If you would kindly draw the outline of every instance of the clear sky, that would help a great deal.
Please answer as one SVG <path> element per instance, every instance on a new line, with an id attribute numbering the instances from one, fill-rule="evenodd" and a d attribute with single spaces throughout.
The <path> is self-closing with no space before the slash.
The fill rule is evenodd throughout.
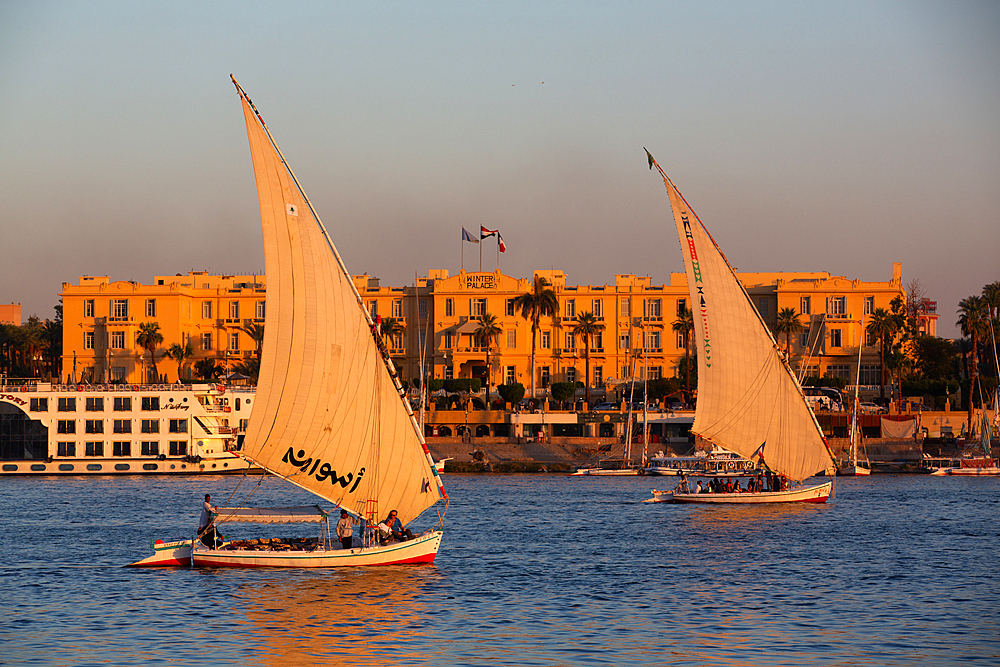
<path id="1" fill-rule="evenodd" d="M 904 283 L 918 278 L 940 309 L 939 334 L 954 336 L 957 301 L 1000 279 L 1000 3 L 996 2 L 411 2 L 61 2 L 1 0 L 0 10 L 0 303 L 22 302 L 24 316 L 52 317 L 61 284 L 89 274 L 149 283 L 153 276 L 204 269 L 218 274 L 263 272 L 262 245 L 249 149 L 231 71 L 253 99 L 334 238 L 349 270 L 403 286 L 431 268 L 460 269 L 462 229 L 499 228 L 507 245 L 500 269 L 521 278 L 546 267 L 565 270 L 571 284 L 613 284 L 616 272 L 649 275 L 657 285 L 684 268 L 662 181 L 647 169 L 643 146 L 649 148 L 704 221 L 734 265 L 744 271 L 823 271 L 863 280 L 889 280 L 893 260 L 903 262 Z M 478 247 L 466 243 L 465 267 L 478 268 Z M 484 248 L 484 269 L 495 268 L 495 245 Z"/>

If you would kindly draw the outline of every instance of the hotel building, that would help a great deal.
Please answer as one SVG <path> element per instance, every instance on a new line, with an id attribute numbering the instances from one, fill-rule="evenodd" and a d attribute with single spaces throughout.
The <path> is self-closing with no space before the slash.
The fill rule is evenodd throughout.
<path id="1" fill-rule="evenodd" d="M 172 344 L 190 342 L 196 354 L 184 367 L 209 357 L 227 368 L 254 355 L 257 346 L 243 329 L 249 324 L 263 324 L 266 313 L 264 276 L 213 276 L 201 271 L 185 275 L 155 276 L 152 286 L 94 276 L 81 278 L 79 285 L 63 283 L 64 327 L 63 375 L 69 380 L 147 382 L 148 353 L 135 343 L 140 323 L 156 321 L 165 339 L 156 357 L 161 380 L 177 381 L 177 364 L 160 356 Z M 378 278 L 362 275 L 352 277 L 364 304 L 375 318 L 394 318 L 403 328 L 385 342 L 403 379 L 419 377 L 422 347 L 425 369 L 436 378 L 487 377 L 487 347 L 475 334 L 480 314 L 494 314 L 502 331 L 489 347 L 489 376 L 491 384 L 519 382 L 530 388 L 532 327 L 515 309 L 513 299 L 531 289 L 533 278 L 518 278 L 495 272 L 460 272 L 452 277 L 447 270 L 435 269 L 409 287 L 382 287 Z M 563 270 L 539 270 L 534 273 L 548 280 L 558 299 L 558 313 L 543 319 L 536 336 L 536 387 L 540 390 L 557 381 L 586 381 L 585 342 L 572 333 L 580 313 L 591 312 L 605 329 L 590 341 L 590 385 L 597 388 L 631 377 L 652 379 L 675 376 L 685 351 L 684 338 L 671 329 L 679 313 L 690 306 L 686 273 L 672 273 L 668 285 L 653 285 L 649 277 L 619 274 L 612 285 L 570 285 Z M 877 308 L 889 309 L 893 298 L 904 295 L 900 263 L 893 263 L 890 280 L 869 282 L 833 276 L 825 272 L 787 273 L 737 273 L 762 317 L 773 330 L 780 309 L 794 308 L 804 328 L 789 341 L 793 367 L 805 366 L 806 375 L 839 376 L 853 384 L 858 368 L 858 345 L 861 345 L 861 385 L 878 385 L 878 349 L 863 335 L 862 320 Z M 777 336 L 779 346 L 785 348 L 785 336 Z"/>

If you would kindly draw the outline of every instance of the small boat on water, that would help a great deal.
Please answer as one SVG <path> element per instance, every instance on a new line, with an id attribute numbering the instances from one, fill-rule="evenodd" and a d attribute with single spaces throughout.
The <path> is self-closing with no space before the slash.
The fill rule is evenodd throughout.
<path id="1" fill-rule="evenodd" d="M 268 283 L 265 333 L 255 405 L 239 455 L 254 465 L 344 510 L 361 531 L 350 549 L 330 537 L 328 512 L 318 507 L 259 509 L 245 506 L 217 509 L 211 538 L 188 540 L 187 554 L 179 542 L 154 543 L 154 555 L 133 565 L 183 564 L 186 556 L 194 567 L 341 567 L 433 562 L 441 543 L 444 511 L 439 511 L 437 526 L 415 535 L 407 527 L 427 509 L 448 498 L 378 328 L 364 304 L 329 235 L 252 102 L 233 77 L 243 110 L 259 198 Z M 321 523 L 321 533 L 315 540 L 263 538 L 227 541 L 218 535 L 229 522 L 286 523 Z M 398 542 L 387 538 L 377 525 L 392 512 L 406 534 Z"/>
<path id="2" fill-rule="evenodd" d="M 667 190 L 684 258 L 695 326 L 693 334 L 697 343 L 698 389 L 695 419 L 691 432 L 706 441 L 748 459 L 759 459 L 768 469 L 779 473 L 795 484 L 835 466 L 836 461 L 797 380 L 778 345 L 737 276 L 710 233 L 648 151 L 649 168 L 657 167 Z M 653 491 L 653 502 L 740 504 L 802 502 L 826 502 L 832 491 L 832 482 L 777 491 L 742 493 L 691 493 L 686 480 L 674 491 Z"/>
<path id="3" fill-rule="evenodd" d="M 859 422 L 860 406 L 859 388 L 860 384 L 861 352 L 863 348 L 859 345 L 857 364 L 857 373 L 855 385 L 855 393 L 852 403 L 850 425 L 848 458 L 845 464 L 837 469 L 837 476 L 867 476 L 871 474 L 871 465 L 863 448 L 861 427 Z M 861 330 L 864 331 L 864 314 L 862 314 L 861 323 Z"/>
<path id="4" fill-rule="evenodd" d="M 716 447 L 711 453 L 698 456 L 668 456 L 660 452 L 650 458 L 647 466 L 643 470 L 644 474 L 656 476 L 673 476 L 688 475 L 692 476 L 733 477 L 756 475 L 759 469 L 755 462 L 740 456 L 732 452 L 728 452 Z"/>

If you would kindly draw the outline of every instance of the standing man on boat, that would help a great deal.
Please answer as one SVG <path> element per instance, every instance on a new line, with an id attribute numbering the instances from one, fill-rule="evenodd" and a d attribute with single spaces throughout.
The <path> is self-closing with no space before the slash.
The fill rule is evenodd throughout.
<path id="1" fill-rule="evenodd" d="M 211 499 L 210 494 L 206 494 L 200 519 L 198 529 L 199 536 L 212 522 L 214 514 L 217 512 L 217 507 L 211 505 Z"/>
<path id="2" fill-rule="evenodd" d="M 340 518 L 338 522 L 336 530 L 344 549 L 351 549 L 353 546 L 354 525 L 360 525 L 360 520 L 356 518 L 351 518 L 346 510 L 341 509 Z"/>

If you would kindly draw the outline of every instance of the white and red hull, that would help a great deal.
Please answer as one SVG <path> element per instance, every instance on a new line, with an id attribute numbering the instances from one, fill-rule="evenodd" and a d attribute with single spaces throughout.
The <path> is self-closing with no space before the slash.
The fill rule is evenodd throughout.
<path id="1" fill-rule="evenodd" d="M 671 491 L 660 491 L 652 490 L 653 498 L 650 502 L 694 503 L 709 504 L 760 504 L 800 502 L 825 503 L 832 492 L 832 482 L 827 482 L 816 486 L 804 487 L 784 491 L 768 492 L 740 493 L 678 493 Z"/>
<path id="2" fill-rule="evenodd" d="M 846 466 L 837 470 L 837 476 L 866 476 L 870 475 L 872 471 L 868 468 L 856 464 Z"/>
<path id="3" fill-rule="evenodd" d="M 192 540 L 165 542 L 158 540 L 152 544 L 154 555 L 128 565 L 128 567 L 156 567 L 191 566 Z"/>
<path id="4" fill-rule="evenodd" d="M 206 549 L 197 546 L 193 552 L 193 563 L 195 567 L 290 568 L 311 568 L 377 566 L 424 563 L 433 563 L 439 549 L 443 533 L 439 531 L 431 531 L 404 542 L 395 542 L 382 546 L 363 548 L 306 551 Z"/>
<path id="5" fill-rule="evenodd" d="M 930 474 L 942 474 L 962 476 L 996 476 L 1000 475 L 1000 468 L 996 467 L 960 467 L 958 468 L 952 468 L 944 469 L 944 473 L 939 473 L 935 472 Z"/>
<path id="6" fill-rule="evenodd" d="M 639 469 L 607 469 L 590 468 L 586 469 L 579 469 L 569 474 L 569 476 L 634 476 L 640 474 Z"/>

